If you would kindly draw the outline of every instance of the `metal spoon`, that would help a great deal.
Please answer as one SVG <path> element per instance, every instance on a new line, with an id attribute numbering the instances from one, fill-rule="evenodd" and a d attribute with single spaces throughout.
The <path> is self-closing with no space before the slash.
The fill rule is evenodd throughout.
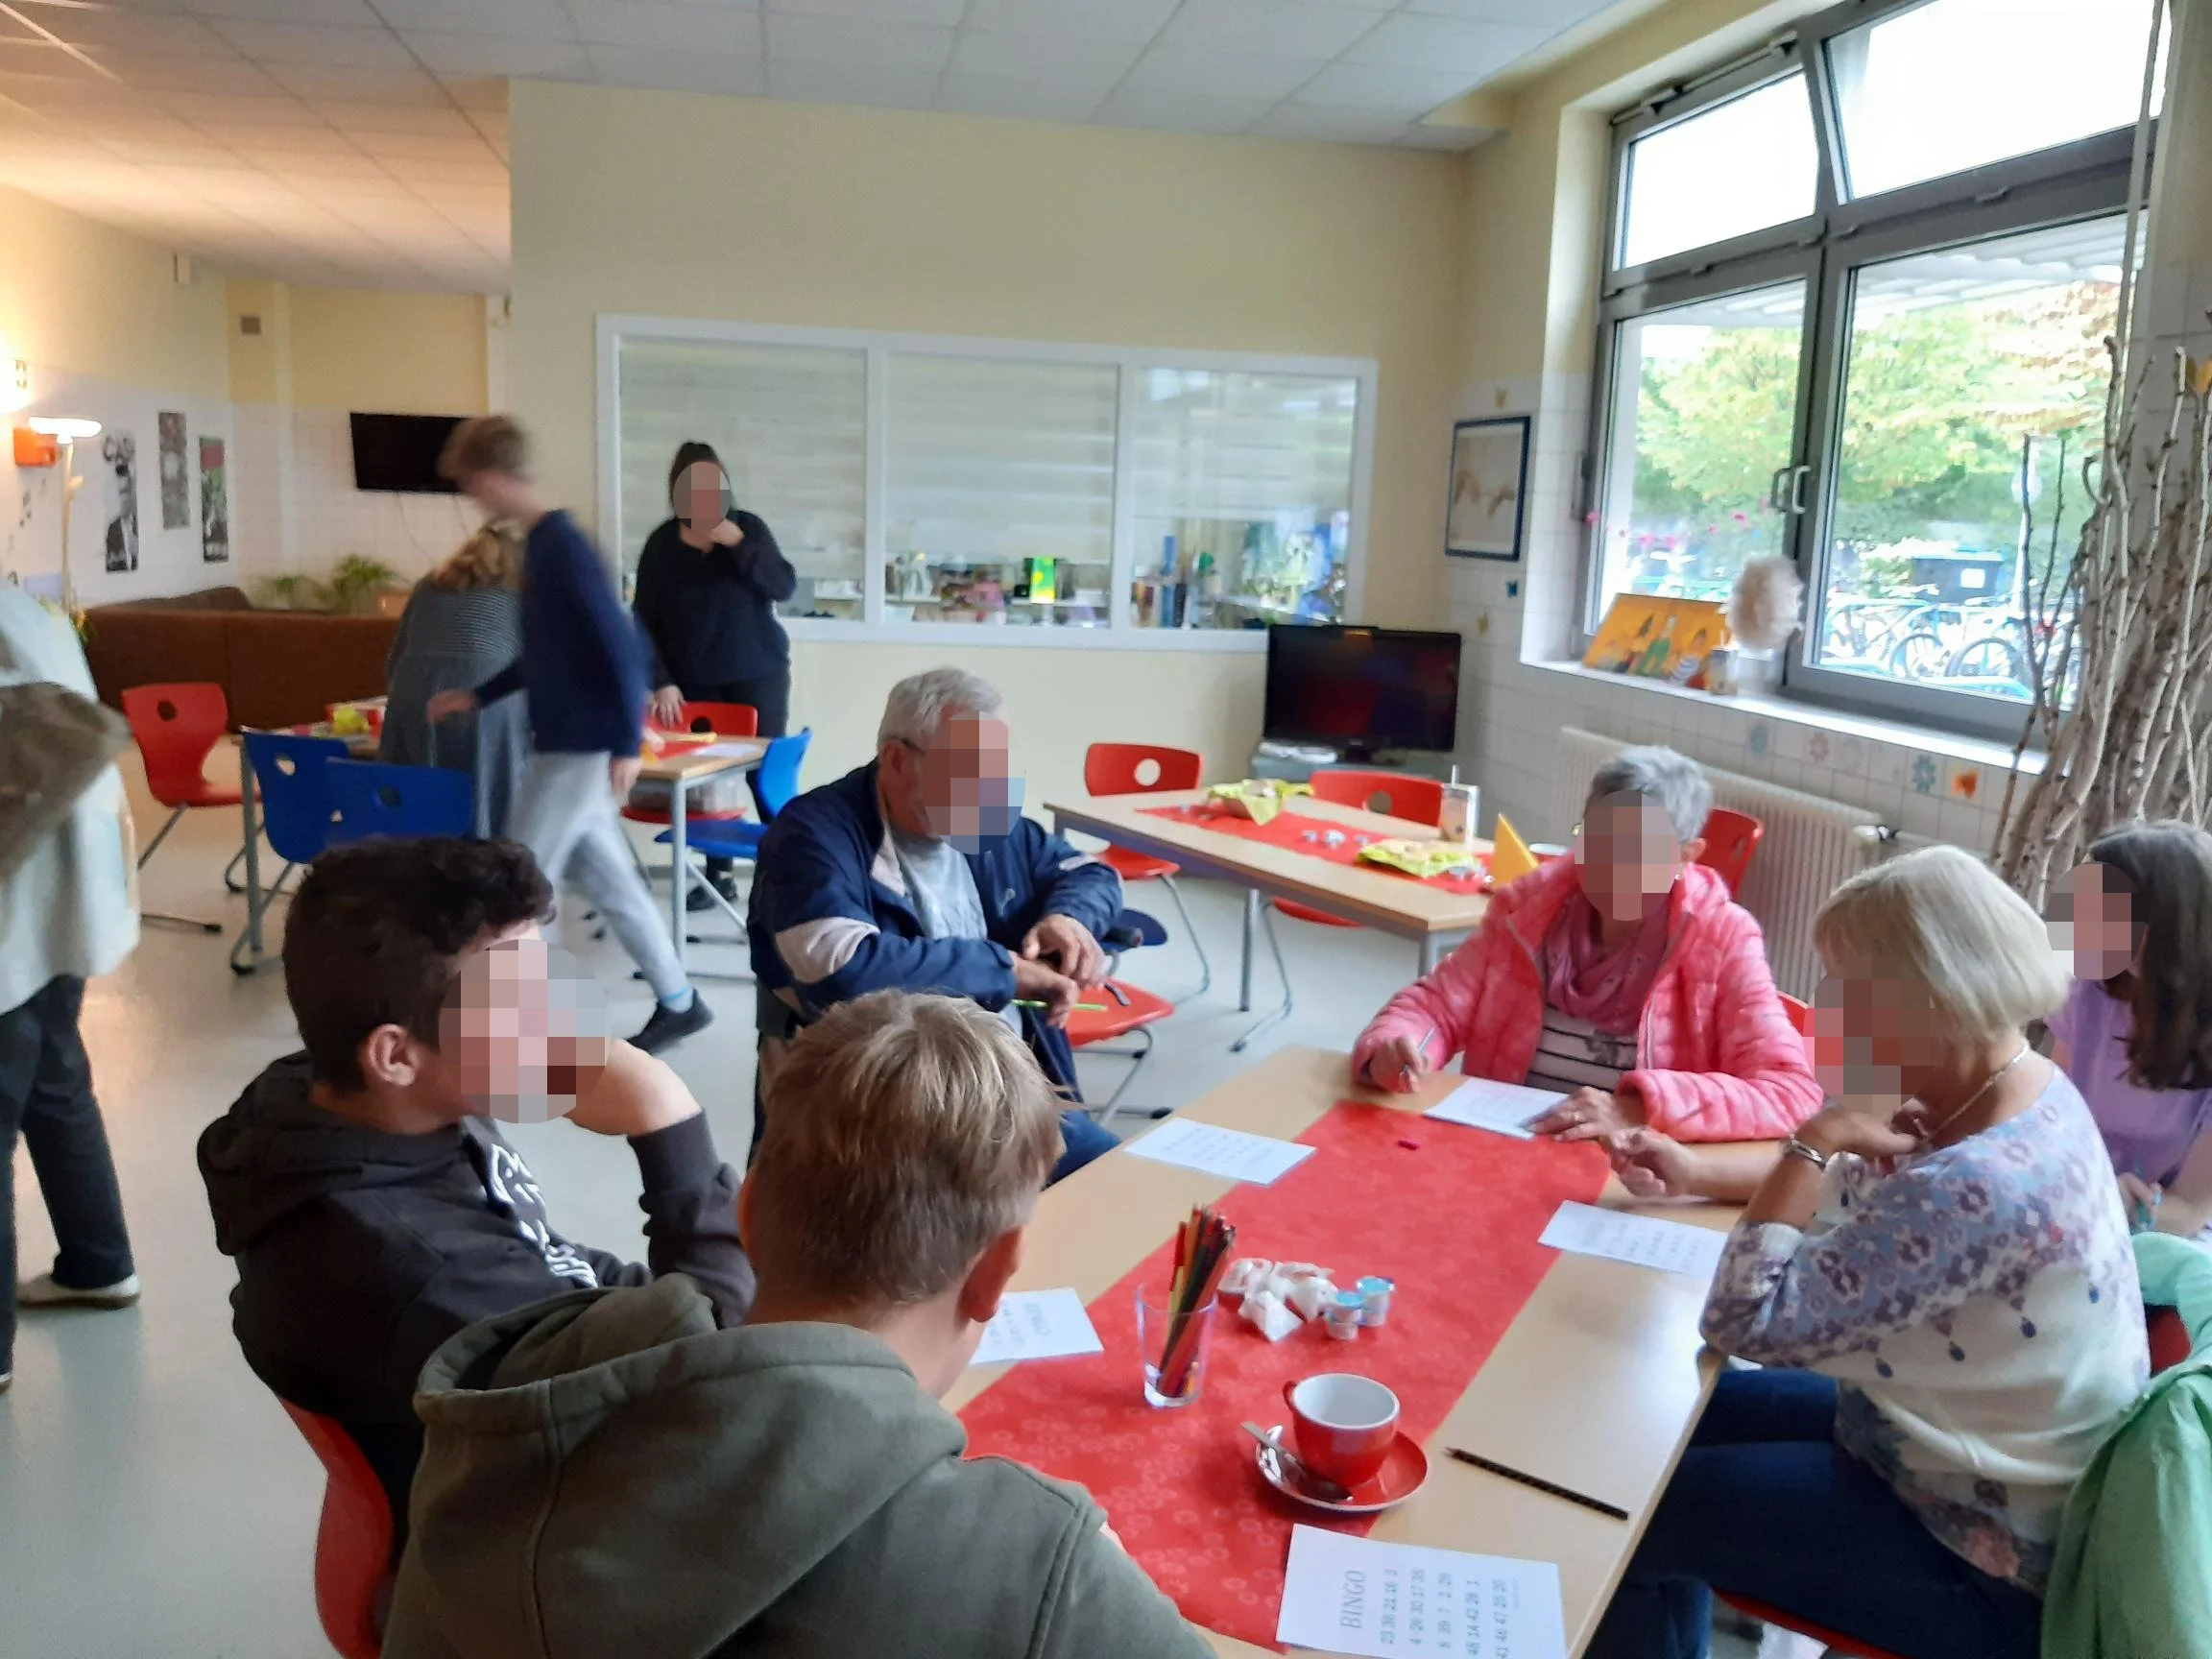
<path id="1" fill-rule="evenodd" d="M 1269 1431 L 1249 1420 L 1240 1425 L 1247 1433 L 1277 1454 L 1280 1468 L 1295 1485 L 1302 1487 L 1312 1497 L 1325 1503 L 1342 1503 L 1351 1497 L 1350 1489 L 1323 1478 L 1303 1463 L 1281 1439 L 1278 1431 Z"/>

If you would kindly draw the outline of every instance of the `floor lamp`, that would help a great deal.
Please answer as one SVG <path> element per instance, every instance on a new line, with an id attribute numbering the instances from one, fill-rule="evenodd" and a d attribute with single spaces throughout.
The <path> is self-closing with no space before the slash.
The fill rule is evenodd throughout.
<path id="1" fill-rule="evenodd" d="M 62 460 L 62 496 L 60 568 L 63 612 L 74 620 L 78 610 L 69 557 L 70 523 L 74 494 L 82 482 L 73 472 L 73 454 L 76 442 L 97 436 L 102 430 L 101 422 L 89 419 L 60 417 L 33 417 L 26 422 L 32 431 L 58 441 Z"/>

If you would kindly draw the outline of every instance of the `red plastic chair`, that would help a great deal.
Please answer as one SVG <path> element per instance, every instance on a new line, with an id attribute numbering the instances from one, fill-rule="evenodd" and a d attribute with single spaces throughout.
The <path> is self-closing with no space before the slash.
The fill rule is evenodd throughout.
<path id="1" fill-rule="evenodd" d="M 1204 760 L 1198 752 L 1158 745 L 1101 742 L 1091 744 L 1086 753 L 1084 775 L 1085 791 L 1094 796 L 1154 793 L 1196 789 L 1201 783 Z M 1098 855 L 1129 884 L 1157 880 L 1167 890 L 1202 969 L 1200 982 L 1180 1000 L 1204 994 L 1211 986 L 1211 968 L 1202 944 L 1175 880 L 1181 867 L 1168 859 L 1110 845 Z"/>
<path id="2" fill-rule="evenodd" d="M 221 685 L 210 683 L 160 683 L 127 688 L 121 692 L 124 714 L 141 753 L 150 791 L 159 804 L 172 808 L 166 822 L 138 855 L 137 866 L 142 869 L 187 810 L 240 806 L 239 790 L 210 783 L 204 775 L 205 759 L 228 730 L 228 705 Z M 168 922 L 219 933 L 220 922 L 144 911 L 144 920 Z M 224 874 L 229 891 L 243 891 L 231 876 L 244 855 L 243 845 Z"/>
<path id="3" fill-rule="evenodd" d="M 1896 1659 L 1895 1655 L 1856 1639 L 1839 1635 L 1747 1598 L 1720 1594 L 1719 1599 L 1740 1612 L 1762 1623 L 1824 1643 L 1833 1656 L 1846 1656 L 1850 1659 Z"/>
<path id="4" fill-rule="evenodd" d="M 316 1543 L 315 1592 L 319 1618 L 327 1639 L 343 1659 L 378 1659 L 392 1582 L 393 1519 L 385 1491 L 363 1453 L 338 1422 L 280 1400 L 286 1411 L 322 1462 L 328 1477 Z"/>
<path id="5" fill-rule="evenodd" d="M 1146 1028 L 1173 1013 L 1174 1002 L 1138 986 L 1110 977 L 1094 992 L 1084 992 L 1085 1001 L 1104 1000 L 1104 1009 L 1094 1012 L 1079 1008 L 1071 1015 L 1065 1032 L 1072 1047 L 1079 1050 L 1134 1033 L 1142 1037 L 1142 1047 L 1116 1052 L 1132 1061 L 1131 1068 L 1096 1116 L 1101 1126 L 1113 1120 L 1123 1095 L 1152 1051 L 1153 1034 Z"/>
<path id="6" fill-rule="evenodd" d="M 1404 773 L 1355 768 L 1332 768 L 1314 771 L 1310 780 L 1316 800 L 1338 805 L 1380 812 L 1434 828 L 1440 821 L 1445 785 L 1436 780 Z M 1284 1001 L 1232 1043 L 1232 1052 L 1241 1052 L 1255 1035 L 1290 1015 L 1295 1005 L 1286 966 L 1271 917 L 1276 910 L 1294 920 L 1338 928 L 1354 928 L 1359 925 L 1291 900 L 1272 897 L 1262 912 L 1263 929 L 1284 988 Z"/>
<path id="7" fill-rule="evenodd" d="M 1730 809 L 1716 807 L 1710 811 L 1703 832 L 1706 845 L 1697 861 L 1720 875 L 1734 898 L 1764 833 L 1764 824 L 1755 817 Z"/>

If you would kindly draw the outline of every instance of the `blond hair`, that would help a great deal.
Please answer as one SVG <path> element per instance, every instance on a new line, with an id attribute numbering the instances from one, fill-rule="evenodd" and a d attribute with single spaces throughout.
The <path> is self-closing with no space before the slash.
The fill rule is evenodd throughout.
<path id="1" fill-rule="evenodd" d="M 424 577 L 431 587 L 445 590 L 458 591 L 517 588 L 520 579 L 521 542 L 509 529 L 486 524 Z"/>
<path id="2" fill-rule="evenodd" d="M 2065 960 L 2052 949 L 2044 920 L 1980 860 L 1957 847 L 1936 846 L 1904 854 L 1854 876 L 1831 896 L 1815 919 L 1815 944 L 1831 969 L 1893 974 L 1913 992 L 1924 993 L 1942 1025 L 1960 1042 L 1994 1042 L 2058 1008 L 2071 994 L 2072 980 Z"/>
<path id="3" fill-rule="evenodd" d="M 967 999 L 885 990 L 837 1005 L 799 1035 L 770 1087 L 765 1132 L 752 1171 L 751 1249 L 764 1275 L 840 1308 L 898 1307 L 927 1300 L 959 1284 L 993 1240 L 1025 1223 L 1063 1148 L 1055 1098 L 1036 1060 L 1002 1020 Z"/>
<path id="4" fill-rule="evenodd" d="M 493 414 L 467 420 L 455 426 L 448 436 L 440 455 L 438 469 L 442 477 L 463 485 L 474 473 L 494 472 L 524 476 L 528 473 L 528 439 L 521 426 L 509 416 Z"/>

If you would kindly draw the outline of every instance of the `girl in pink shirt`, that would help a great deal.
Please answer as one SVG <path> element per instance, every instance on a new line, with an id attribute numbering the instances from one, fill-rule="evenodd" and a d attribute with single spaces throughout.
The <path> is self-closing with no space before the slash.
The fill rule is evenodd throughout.
<path id="1" fill-rule="evenodd" d="M 2071 950 L 2078 982 L 2066 1005 L 2047 1022 L 2057 1043 L 2053 1055 L 2085 1098 L 2103 1135 L 2132 1227 L 2212 1240 L 2212 833 L 2191 824 L 2169 821 L 2132 825 L 2094 842 L 2087 861 L 2068 874 L 2053 896 L 2054 942 Z"/>

